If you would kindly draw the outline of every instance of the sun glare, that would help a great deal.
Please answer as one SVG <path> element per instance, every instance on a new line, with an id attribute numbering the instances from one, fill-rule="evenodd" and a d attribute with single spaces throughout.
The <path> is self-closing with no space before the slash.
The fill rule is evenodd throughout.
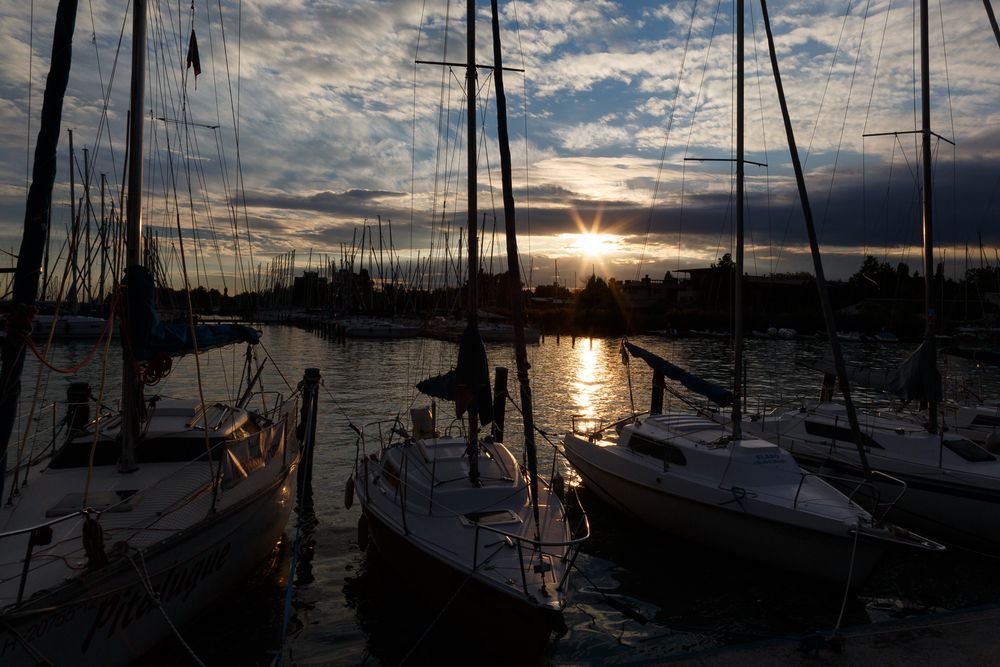
<path id="1" fill-rule="evenodd" d="M 614 249 L 614 239 L 612 235 L 606 234 L 584 232 L 584 233 L 565 235 L 571 238 L 569 249 L 575 253 L 586 257 L 597 258 L 601 258 Z"/>

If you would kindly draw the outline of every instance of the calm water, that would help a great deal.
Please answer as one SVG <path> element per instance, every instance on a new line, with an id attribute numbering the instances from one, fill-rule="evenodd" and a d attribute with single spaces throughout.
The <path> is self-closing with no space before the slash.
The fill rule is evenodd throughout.
<path id="1" fill-rule="evenodd" d="M 264 388 L 288 394 L 307 366 L 319 366 L 324 377 L 313 483 L 315 522 L 305 522 L 301 563 L 285 647 L 286 661 L 301 665 L 414 664 L 431 659 L 444 664 L 470 661 L 472 648 L 455 641 L 455 634 L 388 574 L 377 556 L 364 557 L 357 545 L 358 506 L 344 508 L 344 486 L 354 462 L 356 438 L 348 424 L 360 426 L 426 403 L 412 387 L 419 380 L 450 368 L 458 349 L 451 343 L 418 339 L 402 341 L 351 341 L 342 346 L 297 329 L 272 326 L 264 331 L 264 345 L 281 368 L 285 378 L 268 368 Z M 830 629 L 836 624 L 844 591 L 674 540 L 626 520 L 584 492 L 594 534 L 580 556 L 570 604 L 565 613 L 569 633 L 550 647 L 545 659 L 553 665 L 613 664 L 656 659 L 725 644 Z M 612 419 L 630 411 L 629 374 L 636 409 L 647 409 L 651 375 L 640 361 L 624 367 L 617 340 L 549 338 L 529 350 L 537 425 L 557 443 L 576 415 Z M 849 597 L 843 625 L 865 624 L 904 614 L 1000 601 L 1000 579 L 995 560 L 954 551 L 941 556 L 886 559 L 863 590 Z M 296 524 L 294 517 L 285 540 L 249 584 L 182 632 L 205 664 L 268 665 L 280 644 L 285 585 Z M 824 357 L 827 347 L 819 342 L 748 341 L 748 409 L 816 397 L 821 376 L 797 364 Z M 731 347 L 725 340 L 667 340 L 641 336 L 634 341 L 708 378 L 728 382 Z M 243 351 L 233 349 L 220 356 L 203 356 L 201 371 L 207 399 L 233 394 L 238 386 Z M 964 383 L 986 399 L 1000 396 L 997 382 L 968 364 L 951 361 L 948 392 Z M 196 386 L 194 360 L 185 358 L 152 393 L 190 397 Z M 846 348 L 851 358 L 892 364 L 906 354 L 906 347 Z M 68 378 L 54 375 L 41 383 L 39 405 L 64 399 Z M 86 344 L 61 344 L 52 354 L 55 363 L 68 366 L 86 355 Z M 507 346 L 489 345 L 490 363 L 511 368 L 511 393 L 516 396 L 513 355 Z M 189 658 L 172 639 L 157 651 L 156 664 L 185 664 Z M 570 480 L 576 478 L 542 438 L 538 443 L 546 477 L 556 464 Z M 105 403 L 117 400 L 119 363 L 109 361 Z M 98 359 L 73 378 L 88 380 L 98 393 L 102 366 Z M 508 410 L 508 445 L 519 451 L 520 426 L 515 411 Z M 25 372 L 25 394 L 34 393 L 36 364 Z M 451 406 L 440 406 L 441 419 L 454 412 Z M 684 408 L 675 398 L 666 409 Z"/>

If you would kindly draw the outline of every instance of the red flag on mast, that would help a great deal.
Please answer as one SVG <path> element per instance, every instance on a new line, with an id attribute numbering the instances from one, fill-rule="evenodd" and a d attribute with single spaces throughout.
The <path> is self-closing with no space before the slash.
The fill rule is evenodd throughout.
<path id="1" fill-rule="evenodd" d="M 197 42 L 194 29 L 192 28 L 186 60 L 187 68 L 193 67 L 195 77 L 201 74 L 201 68 Z"/>

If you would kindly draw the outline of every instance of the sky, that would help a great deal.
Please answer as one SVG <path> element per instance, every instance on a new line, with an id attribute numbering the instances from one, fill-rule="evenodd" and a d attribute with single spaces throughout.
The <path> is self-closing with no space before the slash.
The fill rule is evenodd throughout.
<path id="1" fill-rule="evenodd" d="M 233 262 L 266 273 L 274 257 L 295 250 L 297 270 L 343 259 L 366 231 L 366 265 L 412 265 L 417 258 L 459 263 L 466 207 L 464 68 L 414 63 L 419 60 L 465 63 L 465 3 L 445 0 L 195 0 L 150 2 L 144 225 L 160 242 L 161 257 L 173 277 L 180 271 L 179 245 L 169 234 L 180 225 L 185 243 L 192 282 L 239 290 Z M 503 50 L 505 73 L 521 262 L 531 283 L 581 284 L 590 274 L 627 279 L 708 265 L 733 248 L 735 124 L 734 7 L 733 2 L 521 0 L 500 3 Z M 774 1 L 768 4 L 786 94 L 828 274 L 842 279 L 858 269 L 864 255 L 920 268 L 919 86 L 914 3 L 884 0 Z M 934 238 L 951 276 L 981 262 L 1000 263 L 1000 51 L 981 2 L 930 2 L 930 58 L 934 139 Z M 79 166 L 76 194 L 82 196 L 83 146 L 92 160 L 92 203 L 98 199 L 99 175 L 105 172 L 111 191 L 121 186 L 131 40 L 125 0 L 80 2 L 54 198 L 52 256 L 60 256 L 70 219 L 67 130 L 72 128 Z M 756 274 L 812 270 L 758 4 L 746 2 L 746 160 L 746 174 L 746 271 Z M 0 10 L 0 251 L 16 253 L 52 40 L 56 0 L 1 0 Z M 479 68 L 478 193 L 485 263 L 499 271 L 505 263 L 492 70 Z M 488 3 L 477 2 L 477 64 L 493 63 Z M 185 65 L 192 25 L 197 36 L 202 72 L 196 79 Z"/>

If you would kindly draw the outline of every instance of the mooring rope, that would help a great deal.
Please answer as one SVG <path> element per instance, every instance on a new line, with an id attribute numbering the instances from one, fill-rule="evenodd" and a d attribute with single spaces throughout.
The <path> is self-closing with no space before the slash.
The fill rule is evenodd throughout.
<path id="1" fill-rule="evenodd" d="M 841 606 L 834 632 L 839 632 L 845 612 L 853 577 L 853 572 L 855 564 L 856 550 L 861 529 L 860 518 L 855 532 L 852 547 L 850 563 L 847 581 Z"/>
<path id="2" fill-rule="evenodd" d="M 148 595 L 153 602 L 180 643 L 188 652 L 195 663 L 201 667 L 206 667 L 205 663 L 199 658 L 192 648 L 185 640 L 175 625 L 169 617 L 162 605 L 159 595 L 152 586 L 142 551 L 137 549 L 136 551 L 142 564 L 142 570 L 133 559 L 132 554 L 126 552 L 126 558 L 135 570 L 140 581 L 143 585 Z"/>

